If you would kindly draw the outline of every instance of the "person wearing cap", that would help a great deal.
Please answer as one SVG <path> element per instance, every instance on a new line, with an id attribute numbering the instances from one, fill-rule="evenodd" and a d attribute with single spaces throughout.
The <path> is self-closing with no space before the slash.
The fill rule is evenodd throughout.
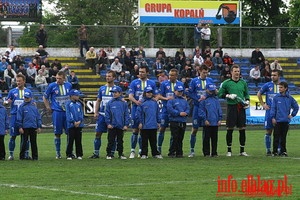
<path id="1" fill-rule="evenodd" d="M 0 105 L 0 160 L 5 160 L 6 153 L 5 149 L 5 145 L 4 140 L 6 134 L 8 134 L 9 126 L 9 120 L 7 112 L 5 107 L 1 104 Z M 0 99 L 2 99 L 2 95 L 0 92 Z"/>
<path id="2" fill-rule="evenodd" d="M 217 96 L 217 90 L 215 85 L 213 84 L 209 84 L 207 85 L 206 86 L 206 99 L 204 100 L 199 103 L 198 116 L 202 121 L 204 123 L 203 126 L 203 153 L 204 157 L 209 157 L 207 156 L 216 157 L 218 156 L 217 150 L 218 136 L 218 128 L 221 124 L 222 116 L 222 111 L 220 103 Z M 210 148 L 210 143 L 211 145 L 211 151 Z"/>
<path id="3" fill-rule="evenodd" d="M 147 77 L 149 73 L 149 68 L 145 66 L 140 66 L 139 69 L 139 78 L 132 81 L 129 87 L 129 100 L 132 102 L 131 113 L 132 116 L 135 116 L 136 110 L 139 105 L 141 105 L 142 101 L 142 97 L 144 90 L 147 86 L 151 86 L 153 88 L 153 92 L 155 98 L 157 94 L 156 83 L 153 81 L 148 79 Z M 135 150 L 138 139 L 138 135 L 139 131 L 138 126 L 139 125 L 136 119 L 134 117 L 133 119 L 133 123 L 132 125 L 133 133 L 131 137 L 131 152 L 129 158 L 135 158 Z M 139 137 L 139 144 L 140 148 L 139 153 L 141 150 L 141 141 Z"/>
<path id="4" fill-rule="evenodd" d="M 84 125 L 83 120 L 84 117 L 83 112 L 82 104 L 79 101 L 80 92 L 75 89 L 73 89 L 69 92 L 70 100 L 66 102 L 66 117 L 68 133 L 67 144 L 66 155 L 68 160 L 72 160 L 74 156 L 72 152 L 73 148 L 73 144 L 75 140 L 76 154 L 77 159 L 81 160 L 83 155 L 82 144 L 82 129 Z"/>
<path id="5" fill-rule="evenodd" d="M 190 152 L 189 157 L 194 157 L 195 153 L 194 149 L 195 147 L 196 140 L 196 136 L 198 129 L 202 124 L 202 123 L 198 116 L 198 112 L 199 104 L 201 101 L 205 99 L 206 93 L 206 85 L 209 84 L 213 83 L 213 81 L 211 78 L 207 77 L 208 75 L 209 68 L 204 64 L 200 66 L 199 71 L 199 76 L 192 79 L 189 85 L 188 95 L 192 100 L 193 98 L 193 102 L 194 108 L 193 106 L 192 123 L 192 130 L 190 138 Z"/>
<path id="6" fill-rule="evenodd" d="M 183 157 L 183 141 L 186 128 L 186 123 L 190 110 L 189 104 L 183 95 L 185 89 L 183 85 L 177 85 L 175 86 L 174 99 L 170 99 L 167 103 L 167 111 L 169 116 L 171 135 L 173 141 L 170 145 L 168 156 L 171 157 L 176 157 L 180 158 Z"/>
<path id="7" fill-rule="evenodd" d="M 136 117 L 137 119 L 139 124 L 139 128 L 141 131 L 142 144 L 141 159 L 145 159 L 148 158 L 148 140 L 150 144 L 152 157 L 161 159 L 162 157 L 160 153 L 157 149 L 157 140 L 156 136 L 158 127 L 159 129 L 159 124 L 161 121 L 159 111 L 159 106 L 155 100 L 153 98 L 153 89 L 151 86 L 147 86 L 144 91 L 143 96 L 143 103 L 137 107 Z"/>
<path id="8" fill-rule="evenodd" d="M 10 136 L 8 147 L 9 145 L 9 155 L 8 160 L 14 160 L 14 156 L 15 142 L 17 136 L 20 135 L 19 130 L 16 126 L 17 114 L 18 109 L 20 105 L 24 102 L 24 93 L 27 92 L 32 92 L 27 88 L 25 88 L 25 84 L 26 80 L 25 76 L 21 74 L 17 74 L 16 79 L 16 81 L 17 87 L 10 90 L 6 99 L 4 102 L 6 104 L 11 104 L 10 115 Z M 26 158 L 29 158 L 28 151 L 29 147 L 29 143 L 27 143 L 25 155 Z"/>
<path id="9" fill-rule="evenodd" d="M 250 98 L 248 90 L 248 86 L 246 81 L 240 78 L 240 67 L 237 65 L 233 65 L 231 69 L 231 78 L 226 80 L 222 83 L 219 91 L 218 96 L 227 100 L 227 116 L 226 121 L 227 131 L 226 138 L 227 148 L 227 152 L 226 156 L 230 157 L 232 156 L 232 152 L 231 148 L 232 144 L 232 136 L 235 125 L 239 130 L 240 152 L 240 156 L 249 156 L 244 150 L 246 139 L 246 134 L 245 130 L 246 124 L 246 113 L 245 109 L 249 107 L 249 102 Z M 238 99 L 241 99 L 246 102 L 247 105 L 242 105 Z"/>
<path id="10" fill-rule="evenodd" d="M 24 101 L 19 107 L 17 114 L 16 127 L 18 128 L 19 132 L 21 135 L 21 145 L 20 154 L 19 156 L 20 160 L 28 159 L 25 154 L 28 139 L 30 140 L 32 155 L 32 160 L 38 160 L 37 134 L 41 131 L 42 126 L 40 113 L 39 113 L 36 105 L 32 100 L 32 92 L 30 91 L 25 91 L 24 94 Z"/>
<path id="11" fill-rule="evenodd" d="M 124 131 L 126 131 L 129 125 L 130 120 L 127 102 L 122 100 L 122 89 L 118 86 L 114 86 L 109 92 L 113 93 L 113 97 L 107 104 L 105 112 L 105 121 L 107 125 L 108 131 L 108 142 L 106 150 L 107 151 L 107 155 L 106 159 L 112 159 L 113 157 L 112 151 L 116 140 L 117 140 L 117 149 L 119 156 L 120 159 L 128 159 L 124 156 L 123 151 L 123 143 Z"/>
<path id="12" fill-rule="evenodd" d="M 56 159 L 61 159 L 61 153 L 60 149 L 61 145 L 61 136 L 63 132 L 63 128 L 64 129 L 66 134 L 68 133 L 67 130 L 66 115 L 65 108 L 65 104 L 69 99 L 69 93 L 72 88 L 72 87 L 71 83 L 67 82 L 65 82 L 66 76 L 65 78 L 65 74 L 63 71 L 59 71 L 56 75 L 56 82 L 50 83 L 47 88 L 44 94 L 43 99 L 46 108 L 48 112 L 52 113 L 53 125 L 55 137 L 54 141 L 56 152 Z"/>
<path id="13" fill-rule="evenodd" d="M 184 84 L 180 81 L 177 80 L 178 76 L 178 70 L 176 69 L 171 69 L 169 73 L 169 80 L 163 81 L 160 86 L 159 95 L 159 99 L 162 100 L 163 108 L 162 106 L 161 113 L 161 122 L 159 131 L 158 136 L 158 150 L 161 154 L 162 150 L 162 146 L 164 139 L 164 134 L 166 129 L 169 125 L 169 121 L 167 109 L 167 103 L 169 100 L 174 98 L 174 94 L 175 88 L 176 85 L 180 85 L 184 86 Z M 170 144 L 172 141 L 172 139 L 170 139 Z"/>

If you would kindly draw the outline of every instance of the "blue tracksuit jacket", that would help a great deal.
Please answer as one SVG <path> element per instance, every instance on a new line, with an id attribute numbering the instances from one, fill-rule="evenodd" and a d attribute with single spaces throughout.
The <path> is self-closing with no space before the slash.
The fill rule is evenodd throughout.
<path id="1" fill-rule="evenodd" d="M 273 98 L 272 106 L 271 107 L 270 116 L 272 119 L 275 118 L 277 122 L 290 122 L 290 120 L 288 117 L 288 116 L 290 113 L 293 117 L 297 115 L 299 108 L 298 104 L 294 98 L 290 95 L 287 93 L 284 95 L 280 93 Z M 292 112 L 291 114 L 291 110 L 292 108 Z"/>
<path id="2" fill-rule="evenodd" d="M 81 121 L 79 127 L 83 127 L 84 126 L 83 119 L 84 118 L 82 106 L 80 102 L 76 101 L 67 101 L 66 104 L 66 114 L 67 128 L 73 128 L 74 126 L 74 122 Z"/>
<path id="3" fill-rule="evenodd" d="M 207 119 L 209 122 L 211 127 L 212 126 L 218 126 L 218 120 L 219 122 L 222 118 L 222 111 L 219 100 L 218 99 L 215 95 L 207 95 L 205 100 L 204 100 L 199 103 L 198 116 L 202 121 L 204 123 Z"/>
<path id="4" fill-rule="evenodd" d="M 159 112 L 159 107 L 156 101 L 151 98 L 144 98 L 144 100 L 142 104 L 137 108 L 136 117 L 138 119 L 138 123 L 142 123 L 143 126 L 142 129 L 157 129 L 158 127 L 158 122 L 159 124 L 161 120 Z"/>
<path id="5" fill-rule="evenodd" d="M 113 126 L 113 128 L 123 129 L 124 126 L 129 126 L 129 122 L 130 120 L 127 102 L 122 101 L 122 98 L 120 97 L 118 98 L 114 98 L 110 100 L 107 104 L 105 112 L 105 121 L 109 126 L 109 124 Z"/>
<path id="6" fill-rule="evenodd" d="M 21 104 L 17 112 L 17 116 L 16 125 L 18 129 L 21 128 L 41 128 L 42 126 L 41 121 L 41 117 L 35 104 L 33 101 L 29 101 L 31 102 L 25 102 Z"/>
<path id="7" fill-rule="evenodd" d="M 9 120 L 7 112 L 5 107 L 1 104 L 0 105 L 0 135 L 5 135 L 5 130 L 8 130 L 9 128 Z"/>
<path id="8" fill-rule="evenodd" d="M 175 95 L 175 98 L 168 101 L 167 105 L 167 109 L 169 117 L 169 121 L 172 122 L 185 122 L 187 121 L 187 117 L 184 117 L 180 116 L 180 112 L 186 112 L 188 115 L 190 111 L 190 109 L 189 105 L 187 101 L 184 97 L 180 97 Z"/>

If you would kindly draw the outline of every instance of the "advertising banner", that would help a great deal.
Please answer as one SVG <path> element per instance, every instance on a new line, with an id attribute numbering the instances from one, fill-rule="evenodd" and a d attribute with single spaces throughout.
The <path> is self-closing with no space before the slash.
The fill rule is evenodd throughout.
<path id="1" fill-rule="evenodd" d="M 158 23 L 195 24 L 199 23 L 218 24 L 240 24 L 239 7 L 239 1 L 207 1 L 185 0 L 139 0 L 139 13 L 140 23 Z"/>

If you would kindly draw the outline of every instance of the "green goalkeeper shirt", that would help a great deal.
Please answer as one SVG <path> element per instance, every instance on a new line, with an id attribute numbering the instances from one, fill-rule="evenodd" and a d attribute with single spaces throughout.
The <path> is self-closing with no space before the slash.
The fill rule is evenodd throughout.
<path id="1" fill-rule="evenodd" d="M 219 90 L 218 95 L 220 98 L 226 98 L 226 94 L 235 94 L 239 97 L 244 100 L 250 100 L 248 89 L 248 87 L 246 81 L 242 79 L 240 79 L 237 81 L 235 81 L 231 79 L 226 79 L 221 85 Z M 227 98 L 227 102 L 229 105 L 233 105 L 239 103 L 236 99 L 232 100 L 232 99 Z"/>

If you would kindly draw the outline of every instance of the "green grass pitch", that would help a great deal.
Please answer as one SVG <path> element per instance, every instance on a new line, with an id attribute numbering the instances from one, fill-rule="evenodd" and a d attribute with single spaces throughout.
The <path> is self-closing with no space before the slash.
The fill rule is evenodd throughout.
<path id="1" fill-rule="evenodd" d="M 279 199 L 300 199 L 300 150 L 299 146 L 300 136 L 298 129 L 290 130 L 287 139 L 287 146 L 289 157 L 285 158 L 279 157 L 266 157 L 264 146 L 264 129 L 247 130 L 246 152 L 251 156 L 243 157 L 238 156 L 239 149 L 238 136 L 238 131 L 234 131 L 233 138 L 233 157 L 226 157 L 225 130 L 219 132 L 218 158 L 203 158 L 201 151 L 201 133 L 198 132 L 196 147 L 196 157 L 188 158 L 189 147 L 190 127 L 188 127 L 184 138 L 184 158 L 170 158 L 166 157 L 170 134 L 166 133 L 163 149 L 164 160 L 150 158 L 146 160 L 134 159 L 121 160 L 117 159 L 105 160 L 105 150 L 107 142 L 106 133 L 102 137 L 102 144 L 100 152 L 100 159 L 87 159 L 93 153 L 93 143 L 94 135 L 93 130 L 84 130 L 83 141 L 83 147 L 84 153 L 83 160 L 66 160 L 65 156 L 60 160 L 55 159 L 53 136 L 49 130 L 44 130 L 38 137 L 39 161 L 21 161 L 17 159 L 13 161 L 1 161 L 0 198 L 5 200 L 26 199 L 30 200 L 51 199 L 80 199 L 84 200 L 103 199 L 138 199 L 143 200 L 160 199 L 164 200 L 183 199 L 245 199 L 244 195 L 240 197 L 231 191 L 228 197 L 217 197 L 218 183 L 218 177 L 223 180 L 227 180 L 228 175 L 233 175 L 229 183 L 237 182 L 238 188 L 248 175 L 259 176 L 263 180 L 273 180 L 277 182 L 287 175 L 288 185 L 292 185 L 292 194 L 286 197 L 282 197 Z M 130 140 L 131 132 L 126 132 L 124 139 L 124 148 L 126 157 L 130 152 Z M 62 135 L 62 150 L 65 152 L 66 136 Z M 18 157 L 19 149 L 18 144 L 14 156 Z M 8 141 L 9 135 L 5 137 L 6 150 Z M 265 197 L 258 197 L 254 195 L 255 199 L 265 199 Z M 273 198 L 278 196 L 274 193 Z M 16 142 L 19 143 L 19 137 Z"/>

